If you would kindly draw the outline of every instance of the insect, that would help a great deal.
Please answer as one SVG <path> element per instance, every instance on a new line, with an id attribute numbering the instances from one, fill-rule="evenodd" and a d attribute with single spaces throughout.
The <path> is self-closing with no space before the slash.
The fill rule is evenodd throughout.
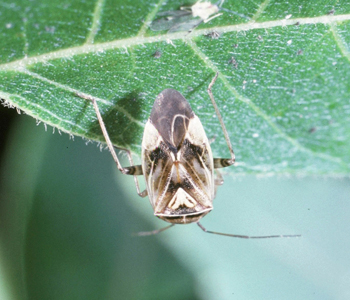
<path id="1" fill-rule="evenodd" d="M 168 30 L 168 32 L 187 31 L 191 31 L 198 26 L 203 22 L 206 23 L 217 17 L 223 15 L 218 11 L 224 11 L 229 12 L 238 16 L 242 18 L 249 19 L 249 18 L 241 14 L 222 8 L 222 4 L 223 4 L 225 0 L 220 0 L 215 4 L 210 3 L 212 2 L 199 0 L 193 5 L 189 7 L 180 7 L 180 10 L 166 11 L 158 13 L 159 18 L 153 21 L 150 25 L 150 29 L 153 31 L 159 31 Z"/>
<path id="2" fill-rule="evenodd" d="M 208 86 L 208 93 L 222 128 L 230 154 L 230 158 L 213 158 L 210 144 L 200 120 L 194 113 L 186 99 L 177 91 L 173 89 L 163 90 L 156 98 L 149 118 L 145 126 L 142 144 L 142 165 L 134 165 L 130 151 L 125 149 L 130 161 L 131 167 L 122 167 L 116 153 L 105 126 L 95 98 L 81 94 L 77 95 L 92 102 L 102 131 L 109 149 L 119 170 L 124 174 L 134 176 L 135 183 L 138 194 L 142 197 L 148 196 L 156 217 L 172 224 L 162 229 L 148 232 L 141 232 L 137 235 L 147 235 L 156 234 L 167 229 L 176 224 L 183 224 L 196 223 L 204 232 L 240 238 L 260 238 L 291 237 L 295 235 L 250 236 L 221 233 L 207 230 L 198 221 L 213 209 L 213 201 L 217 186 L 224 182 L 219 172 L 215 177 L 214 170 L 227 167 L 233 165 L 235 161 L 235 155 L 226 128 L 211 90 L 218 77 L 218 72 Z M 139 175 L 144 175 L 147 189 L 141 193 L 137 177 Z"/>

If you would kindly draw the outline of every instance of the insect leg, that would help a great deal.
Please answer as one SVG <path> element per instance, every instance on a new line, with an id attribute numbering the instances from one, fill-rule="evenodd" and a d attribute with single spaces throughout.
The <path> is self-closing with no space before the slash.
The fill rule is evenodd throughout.
<path id="1" fill-rule="evenodd" d="M 164 231 L 174 226 L 176 224 L 172 224 L 170 225 L 165 227 L 157 230 L 142 232 L 135 233 L 134 235 L 139 236 L 146 236 L 159 234 L 159 233 Z"/>
<path id="2" fill-rule="evenodd" d="M 247 239 L 256 239 L 275 238 L 286 238 L 295 237 L 299 237 L 302 235 L 278 235 L 260 236 L 251 236 L 243 235 L 229 234 L 217 232 L 207 230 L 205 227 L 198 222 L 197 223 L 197 224 L 204 232 L 214 234 L 226 236 L 231 237 Z"/>
<path id="3" fill-rule="evenodd" d="M 250 18 L 242 14 L 240 14 L 236 12 L 229 10 L 225 8 L 222 8 L 222 6 L 225 0 L 217 0 L 219 1 L 215 4 L 219 9 L 220 10 L 224 10 L 222 11 L 228 12 L 232 14 L 236 15 L 242 18 L 244 18 L 248 20 L 250 20 Z"/>
<path id="4" fill-rule="evenodd" d="M 216 196 L 217 190 L 220 185 L 223 185 L 224 181 L 221 173 L 217 170 L 215 170 L 216 178 L 215 176 L 214 183 L 214 199 Z"/>
<path id="5" fill-rule="evenodd" d="M 214 84 L 218 77 L 218 73 L 216 73 L 216 74 L 211 82 L 208 87 L 208 93 L 215 110 L 217 116 L 223 131 L 226 142 L 230 152 L 231 158 L 232 159 L 215 158 L 214 161 L 214 168 L 220 168 L 229 166 L 235 163 L 235 156 L 232 147 L 226 128 L 219 110 L 211 90 Z"/>
<path id="6" fill-rule="evenodd" d="M 216 175 L 215 182 L 214 180 L 215 187 L 220 186 L 218 185 L 223 185 L 224 181 L 221 173 L 217 170 L 215 170 Z"/>
<path id="7" fill-rule="evenodd" d="M 134 175 L 134 179 L 136 187 L 138 193 L 141 197 L 145 197 L 147 195 L 147 191 L 140 192 L 140 190 L 138 182 L 136 175 L 142 175 L 142 169 L 138 166 L 133 166 L 133 163 L 130 151 L 126 149 L 121 149 L 125 151 L 126 151 L 127 154 L 131 165 L 130 167 L 123 168 L 118 158 L 113 145 L 110 139 L 108 132 L 106 128 L 102 117 L 96 100 L 94 97 L 81 93 L 76 93 L 76 95 L 84 99 L 89 100 L 92 102 L 94 109 L 96 114 L 103 134 L 108 147 L 115 162 L 118 168 L 122 174 L 130 175 Z"/>
<path id="8" fill-rule="evenodd" d="M 141 175 L 143 174 L 142 167 L 141 165 L 134 165 L 132 157 L 130 150 L 126 149 L 122 149 L 126 152 L 131 166 L 129 167 L 124 168 L 124 169 L 128 169 L 129 171 L 128 175 L 134 175 L 134 180 L 138 195 L 141 197 L 146 197 L 148 194 L 147 190 L 145 190 L 141 192 L 140 189 L 138 179 L 136 175 Z"/>
<path id="9" fill-rule="evenodd" d="M 236 12 L 229 10 L 225 8 L 220 7 L 220 10 L 230 13 L 245 19 L 250 20 L 250 18 L 242 14 L 240 14 Z"/>
<path id="10" fill-rule="evenodd" d="M 225 0 L 218 0 L 218 2 L 214 5 L 218 5 L 216 6 L 221 7 L 223 4 Z"/>
<path id="11" fill-rule="evenodd" d="M 107 145 L 116 164 L 119 170 L 124 174 L 128 174 L 128 170 L 122 167 L 120 162 L 115 151 L 112 143 L 109 136 L 103 120 L 96 100 L 94 97 L 80 93 L 76 93 L 76 95 L 84 99 L 89 100 L 92 102 L 93 106 L 99 122 L 100 126 L 101 129 Z"/>
<path id="12" fill-rule="evenodd" d="M 214 142 L 215 142 L 216 138 L 216 136 L 213 137 L 208 140 L 210 145 L 211 144 Z"/>
<path id="13" fill-rule="evenodd" d="M 223 13 L 219 13 L 205 20 L 202 21 L 205 23 L 206 23 L 217 17 L 221 16 L 222 14 Z"/>
<path id="14" fill-rule="evenodd" d="M 213 159 L 214 161 L 214 167 L 215 169 L 220 168 L 224 168 L 229 166 L 233 164 L 231 159 L 219 158 L 215 158 Z"/>

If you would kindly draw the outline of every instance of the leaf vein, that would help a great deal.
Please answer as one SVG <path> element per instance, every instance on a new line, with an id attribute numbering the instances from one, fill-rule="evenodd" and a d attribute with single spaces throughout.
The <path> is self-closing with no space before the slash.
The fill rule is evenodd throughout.
<path id="1" fill-rule="evenodd" d="M 145 19 L 144 23 L 140 29 L 137 35 L 137 37 L 144 37 L 145 34 L 147 30 L 149 25 L 151 22 L 155 17 L 159 10 L 159 9 L 163 4 L 166 0 L 159 0 L 159 1 L 155 6 L 153 10 L 145 17 Z"/>
<path id="2" fill-rule="evenodd" d="M 330 26 L 331 31 L 335 41 L 344 57 L 349 61 L 350 61 L 350 54 L 349 50 L 343 40 L 339 34 L 336 26 L 335 23 L 331 23 Z"/>
<path id="3" fill-rule="evenodd" d="M 346 14 L 344 15 L 337 15 L 333 16 L 329 15 L 311 18 L 305 18 L 285 19 L 274 21 L 260 22 L 250 22 L 243 24 L 214 27 L 193 31 L 191 34 L 187 35 L 182 32 L 173 33 L 147 37 L 135 37 L 96 44 L 89 44 L 85 43 L 84 45 L 46 53 L 28 58 L 27 57 L 8 63 L 0 65 L 0 70 L 13 70 L 38 63 L 61 58 L 70 58 L 75 55 L 86 54 L 98 52 L 103 52 L 107 50 L 121 48 L 125 48 L 136 45 L 172 40 L 189 40 L 195 37 L 211 33 L 214 30 L 219 33 L 247 31 L 255 29 L 270 28 L 274 27 L 289 26 L 299 23 L 299 25 L 308 24 L 329 24 L 342 21 L 350 20 L 350 14 Z"/>
<path id="4" fill-rule="evenodd" d="M 95 97 L 91 95 L 85 93 L 79 90 L 70 87 L 64 84 L 59 83 L 51 80 L 40 75 L 34 72 L 30 71 L 26 69 L 22 69 L 21 72 L 48 83 L 67 91 L 71 92 L 72 94 L 77 95 L 81 94 L 86 96 L 87 97 L 91 97 L 95 98 L 98 102 L 103 103 L 113 108 L 114 108 L 126 116 L 131 122 L 135 123 L 141 127 L 143 128 L 144 124 L 140 121 L 137 120 L 131 116 L 129 112 L 126 111 L 126 110 L 119 106 L 114 104 L 114 103 L 101 98 Z"/>
<path id="5" fill-rule="evenodd" d="M 269 5 L 270 1 L 271 0 L 265 0 L 259 7 L 256 12 L 252 18 L 253 21 L 254 19 L 254 21 L 258 19 L 264 11 L 267 6 Z"/>
<path id="6" fill-rule="evenodd" d="M 290 143 L 300 151 L 307 153 L 325 160 L 331 161 L 347 167 L 347 165 L 342 159 L 326 154 L 313 151 L 303 146 L 295 139 L 288 135 L 272 121 L 270 117 L 255 104 L 249 99 L 239 94 L 235 88 L 233 88 L 227 80 L 225 76 L 219 73 L 219 77 L 223 82 L 228 90 L 230 90 L 235 97 L 240 101 L 246 104 L 252 108 L 256 115 L 260 117 L 267 122 L 267 123 L 280 137 L 284 139 Z M 219 70 L 214 64 L 197 46 L 193 41 L 189 41 L 188 43 L 192 48 L 196 54 L 200 57 L 207 66 L 215 72 L 219 72 Z"/>
<path id="7" fill-rule="evenodd" d="M 105 0 L 97 0 L 95 7 L 95 9 L 93 15 L 93 19 L 91 27 L 85 43 L 85 45 L 88 44 L 92 44 L 94 43 L 94 39 L 96 35 L 100 28 L 101 23 L 100 22 L 104 5 L 105 4 Z"/>

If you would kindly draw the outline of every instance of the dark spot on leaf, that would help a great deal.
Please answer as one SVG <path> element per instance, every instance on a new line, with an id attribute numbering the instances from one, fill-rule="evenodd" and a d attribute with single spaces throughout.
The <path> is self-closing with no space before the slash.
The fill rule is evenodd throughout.
<path id="1" fill-rule="evenodd" d="M 156 50 L 154 54 L 152 56 L 157 59 L 161 57 L 162 55 L 161 51 L 160 50 Z"/>
<path id="2" fill-rule="evenodd" d="M 230 57 L 232 58 L 228 61 L 228 64 L 232 64 L 236 69 L 238 67 L 238 63 L 234 57 Z"/>

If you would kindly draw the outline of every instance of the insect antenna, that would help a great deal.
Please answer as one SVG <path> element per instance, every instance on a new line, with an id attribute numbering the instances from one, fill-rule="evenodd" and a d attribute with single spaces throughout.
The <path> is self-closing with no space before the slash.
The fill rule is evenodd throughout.
<path id="1" fill-rule="evenodd" d="M 142 232 L 134 233 L 133 236 L 146 236 L 155 235 L 160 233 L 174 226 L 176 224 L 172 224 L 170 225 L 165 227 L 157 230 Z"/>
<path id="2" fill-rule="evenodd" d="M 231 237 L 237 238 L 250 239 L 256 239 L 275 238 L 286 238 L 297 237 L 301 237 L 301 235 L 278 235 L 260 236 L 252 236 L 244 235 L 230 234 L 212 231 L 207 230 L 205 227 L 198 222 L 197 223 L 197 224 L 204 232 L 213 234 Z"/>

